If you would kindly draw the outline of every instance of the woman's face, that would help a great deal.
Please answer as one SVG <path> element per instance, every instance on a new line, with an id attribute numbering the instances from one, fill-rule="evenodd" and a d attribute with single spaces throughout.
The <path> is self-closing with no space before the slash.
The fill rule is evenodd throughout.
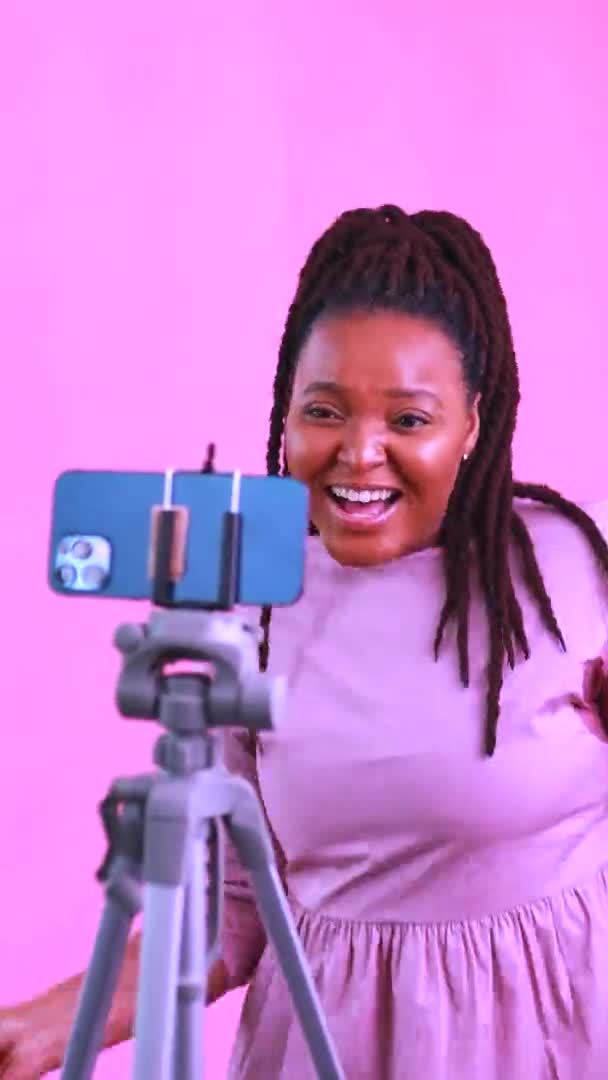
<path id="1" fill-rule="evenodd" d="M 478 403 L 467 400 L 460 353 L 444 332 L 428 320 L 388 311 L 326 317 L 315 325 L 299 357 L 285 430 L 285 451 L 290 474 L 310 488 L 310 516 L 331 556 L 343 565 L 358 566 L 378 564 L 435 544 L 463 456 L 472 452 L 479 432 Z"/>

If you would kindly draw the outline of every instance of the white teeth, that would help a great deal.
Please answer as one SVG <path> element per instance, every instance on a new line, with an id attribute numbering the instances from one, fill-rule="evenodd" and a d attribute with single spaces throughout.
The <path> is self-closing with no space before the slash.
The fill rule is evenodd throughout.
<path id="1" fill-rule="evenodd" d="M 390 489 L 362 490 L 357 490 L 349 488 L 332 486 L 331 491 L 337 497 L 352 502 L 368 503 L 372 501 L 387 500 L 393 493 Z"/>

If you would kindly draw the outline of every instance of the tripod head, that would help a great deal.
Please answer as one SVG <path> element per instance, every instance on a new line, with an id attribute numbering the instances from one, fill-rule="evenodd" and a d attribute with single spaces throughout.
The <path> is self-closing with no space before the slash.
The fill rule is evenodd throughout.
<path id="1" fill-rule="evenodd" d="M 242 727 L 252 731 L 272 730 L 280 717 L 285 697 L 285 679 L 260 674 L 258 668 L 257 629 L 238 613 L 183 610 L 155 611 L 147 624 L 127 624 L 118 628 L 114 641 L 124 658 L 117 688 L 118 711 L 125 717 L 156 720 L 177 734 L 203 734 L 205 727 Z M 199 681 L 203 690 L 203 707 L 196 718 L 185 709 L 174 709 L 169 715 L 164 707 L 170 691 L 177 688 L 184 679 Z M 166 668 L 175 662 L 205 665 L 211 671 L 171 675 Z"/>

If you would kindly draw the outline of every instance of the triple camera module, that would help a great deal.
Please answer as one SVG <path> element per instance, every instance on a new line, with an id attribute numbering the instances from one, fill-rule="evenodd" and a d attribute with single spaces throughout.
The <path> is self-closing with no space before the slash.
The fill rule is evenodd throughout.
<path id="1" fill-rule="evenodd" d="M 109 580 L 111 561 L 111 548 L 109 543 L 104 537 L 88 535 L 74 535 L 63 537 L 58 546 L 55 562 L 55 575 L 58 582 L 66 591 L 77 592 L 99 592 Z"/>

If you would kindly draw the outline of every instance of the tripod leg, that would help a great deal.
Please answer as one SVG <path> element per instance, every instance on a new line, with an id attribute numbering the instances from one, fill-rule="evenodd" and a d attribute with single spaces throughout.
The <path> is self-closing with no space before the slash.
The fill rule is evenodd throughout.
<path id="1" fill-rule="evenodd" d="M 196 809 L 196 782 L 191 778 L 165 776 L 158 781 L 148 797 L 144 830 L 144 879 L 143 930 L 135 1028 L 134 1080 L 173 1080 L 176 1044 L 177 993 L 186 886 L 189 882 L 193 840 L 199 830 Z M 200 1061 L 194 1075 L 200 1075 Z"/>
<path id="2" fill-rule="evenodd" d="M 248 785 L 240 787 L 232 812 L 223 820 L 242 864 L 249 872 L 260 915 L 269 940 L 273 945 L 320 1080 L 344 1080 L 343 1076 L 302 947 L 276 866 L 271 841 L 256 797 Z"/>
<path id="3" fill-rule="evenodd" d="M 314 984 L 310 974 L 305 954 L 288 905 L 281 880 L 275 866 L 264 866 L 252 872 L 252 884 L 267 935 L 275 950 L 320 1080 L 343 1080 L 343 1076 Z"/>
<path id="4" fill-rule="evenodd" d="M 133 886 L 133 869 L 124 858 L 117 860 L 107 888 L 107 898 L 95 943 L 91 962 L 86 975 L 61 1074 L 62 1080 L 88 1080 L 92 1076 L 98 1054 L 101 1048 L 112 1000 L 120 973 L 128 940 L 131 923 L 140 906 L 137 883 Z M 129 873 L 121 875 L 126 868 Z"/>
<path id="5" fill-rule="evenodd" d="M 177 982 L 184 900 L 184 885 L 172 887 L 148 883 L 144 888 L 143 927 L 138 993 L 135 1026 L 134 1080 L 173 1080 L 173 1061 L 176 1003 L 175 998 Z"/>
<path id="6" fill-rule="evenodd" d="M 208 826 L 204 825 L 199 835 L 193 841 L 190 879 L 185 889 L 177 999 L 176 1038 L 174 1052 L 174 1080 L 200 1076 L 204 1055 L 204 1002 L 206 995 L 206 938 L 207 905 L 205 863 Z"/>

